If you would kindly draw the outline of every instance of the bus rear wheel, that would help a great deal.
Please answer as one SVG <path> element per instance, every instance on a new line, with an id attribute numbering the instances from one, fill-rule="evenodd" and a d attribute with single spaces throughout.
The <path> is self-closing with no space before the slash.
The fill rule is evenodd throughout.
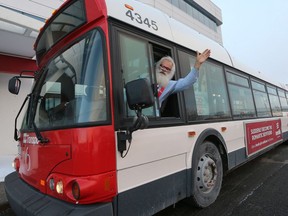
<path id="1" fill-rule="evenodd" d="M 219 194 L 221 188 L 223 175 L 223 169 L 221 156 L 218 149 L 216 145 L 209 141 L 206 141 L 200 145 L 196 150 L 196 154 L 192 161 L 192 194 L 189 200 L 191 201 L 193 205 L 199 207 L 203 208 L 209 206 L 215 201 Z"/>

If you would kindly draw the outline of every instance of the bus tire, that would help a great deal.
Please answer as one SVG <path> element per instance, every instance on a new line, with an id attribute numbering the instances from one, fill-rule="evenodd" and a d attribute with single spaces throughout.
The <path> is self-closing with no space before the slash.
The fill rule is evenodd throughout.
<path id="1" fill-rule="evenodd" d="M 223 168 L 221 156 L 218 149 L 216 145 L 209 141 L 204 141 L 201 145 L 196 148 L 196 152 L 192 160 L 192 184 L 190 201 L 194 206 L 202 208 L 206 207 L 210 205 L 215 201 L 219 194 L 221 188 L 223 175 Z"/>

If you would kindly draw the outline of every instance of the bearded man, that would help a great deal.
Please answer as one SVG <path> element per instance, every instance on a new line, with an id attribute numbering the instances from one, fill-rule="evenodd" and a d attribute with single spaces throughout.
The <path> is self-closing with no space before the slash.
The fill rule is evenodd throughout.
<path id="1" fill-rule="evenodd" d="M 200 53 L 197 50 L 196 60 L 194 66 L 188 74 L 183 78 L 178 79 L 180 80 L 171 80 L 173 77 L 175 73 L 175 63 L 173 59 L 169 56 L 166 56 L 162 58 L 157 62 L 156 67 L 156 75 L 158 86 L 158 92 L 159 104 L 161 108 L 161 106 L 163 101 L 170 95 L 187 89 L 191 87 L 197 80 L 199 76 L 199 70 L 201 66 L 206 60 L 210 56 L 211 52 L 208 48 L 204 52 Z"/>

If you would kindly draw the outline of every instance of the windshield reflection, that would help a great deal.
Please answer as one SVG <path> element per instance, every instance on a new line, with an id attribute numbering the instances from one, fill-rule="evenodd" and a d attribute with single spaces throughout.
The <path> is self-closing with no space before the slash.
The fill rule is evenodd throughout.
<path id="1" fill-rule="evenodd" d="M 103 55 L 103 43 L 101 35 L 99 31 L 93 30 L 86 35 L 83 39 L 75 44 L 52 60 L 48 65 L 46 71 L 38 81 L 38 88 L 40 93 L 37 99 L 34 122 L 38 128 L 45 128 L 69 126 L 81 123 L 99 123 L 107 120 L 108 116 L 107 111 L 108 106 L 105 71 Z M 40 80 L 43 80 L 40 88 Z M 28 125 L 24 124 L 24 128 Z"/>

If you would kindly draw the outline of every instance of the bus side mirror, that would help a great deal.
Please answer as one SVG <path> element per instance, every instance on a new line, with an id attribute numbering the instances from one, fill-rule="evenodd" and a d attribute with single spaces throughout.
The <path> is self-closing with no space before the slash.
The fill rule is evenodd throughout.
<path id="1" fill-rule="evenodd" d="M 133 124 L 129 129 L 129 133 L 130 135 L 135 131 L 139 129 L 143 129 L 147 127 L 149 122 L 147 117 L 146 116 L 142 114 L 142 109 L 153 106 L 154 102 L 154 98 L 151 86 L 148 80 L 144 78 L 145 79 L 139 79 L 128 82 L 125 86 L 128 105 L 131 110 L 135 110 L 137 115 L 134 119 L 134 123 Z"/>
<path id="2" fill-rule="evenodd" d="M 132 133 L 137 130 L 146 128 L 148 125 L 148 118 L 144 115 L 142 113 L 142 109 L 150 107 L 154 105 L 154 98 L 151 86 L 148 80 L 146 79 L 139 79 L 128 82 L 125 86 L 127 102 L 130 109 L 136 111 L 137 116 L 135 116 L 133 123 L 133 125 L 128 128 L 125 132 L 121 131 L 122 132 L 117 132 L 118 146 L 118 150 L 123 158 L 127 155 L 129 149 L 128 147 L 128 151 L 126 147 L 126 143 L 127 139 L 130 144 L 131 144 L 132 138 Z M 125 151 L 127 150 L 125 155 L 123 155 L 124 150 Z"/>
<path id="3" fill-rule="evenodd" d="M 145 108 L 153 106 L 154 102 L 154 98 L 151 86 L 148 80 L 146 79 L 139 79 L 128 82 L 125 86 L 127 100 L 129 108 L 132 110 L 140 111 Z"/>
<path id="4" fill-rule="evenodd" d="M 16 76 L 12 78 L 9 81 L 8 85 L 8 89 L 10 93 L 18 95 L 20 88 L 21 84 L 21 80 Z"/>

